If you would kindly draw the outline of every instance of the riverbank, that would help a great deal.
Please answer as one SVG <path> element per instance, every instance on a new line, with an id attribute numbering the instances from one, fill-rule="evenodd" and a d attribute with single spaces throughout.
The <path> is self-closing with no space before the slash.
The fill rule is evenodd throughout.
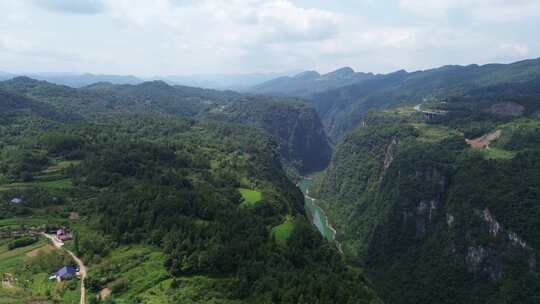
<path id="1" fill-rule="evenodd" d="M 318 204 L 316 199 L 309 196 L 309 191 L 312 185 L 312 178 L 306 177 L 301 181 L 297 185 L 300 189 L 304 195 L 305 201 L 304 207 L 309 219 L 312 223 L 319 231 L 324 238 L 331 242 L 335 243 L 338 250 L 342 255 L 343 253 L 341 243 L 336 239 L 337 231 L 331 224 L 327 215 L 323 208 Z"/>

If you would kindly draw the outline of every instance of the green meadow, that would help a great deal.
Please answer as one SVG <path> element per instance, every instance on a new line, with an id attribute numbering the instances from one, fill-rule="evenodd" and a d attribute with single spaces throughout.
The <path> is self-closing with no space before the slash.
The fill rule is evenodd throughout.
<path id="1" fill-rule="evenodd" d="M 243 205 L 249 206 L 257 204 L 262 198 L 262 194 L 260 191 L 252 190 L 244 188 L 240 188 L 239 190 L 242 196 L 244 201 L 242 204 Z"/>
<path id="2" fill-rule="evenodd" d="M 272 232 L 271 230 L 272 235 L 279 244 L 286 244 L 287 241 L 290 237 L 293 231 L 294 227 L 293 217 L 287 216 L 282 224 L 279 225 L 272 228 Z"/>

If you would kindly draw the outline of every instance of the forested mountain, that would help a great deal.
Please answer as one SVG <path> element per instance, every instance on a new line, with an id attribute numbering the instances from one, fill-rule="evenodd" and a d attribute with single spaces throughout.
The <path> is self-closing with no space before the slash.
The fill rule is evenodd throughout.
<path id="1" fill-rule="evenodd" d="M 213 119 L 256 126 L 268 132 L 280 146 L 280 153 L 286 164 L 291 166 L 301 174 L 323 170 L 328 164 L 331 154 L 330 144 L 316 111 L 303 102 L 292 100 L 283 100 L 266 97 L 251 97 L 214 110 L 206 117 Z"/>
<path id="2" fill-rule="evenodd" d="M 55 121 L 73 121 L 80 120 L 83 118 L 76 115 L 72 115 L 62 112 L 62 110 L 47 104 L 33 100 L 27 97 L 0 90 L 0 100 L 3 100 L 0 104 L 0 117 L 7 119 L 13 119 L 24 116 L 29 117 L 38 117 L 43 119 L 47 119 Z"/>
<path id="3" fill-rule="evenodd" d="M 303 72 L 292 77 L 286 76 L 274 79 L 255 86 L 249 91 L 254 93 L 281 96 L 309 97 L 313 94 L 360 82 L 375 77 L 375 75 L 368 73 L 357 73 L 352 69 L 348 67 L 344 67 L 335 71 L 322 75 L 314 71 Z"/>
<path id="4" fill-rule="evenodd" d="M 39 100 L 45 105 L 88 119 L 102 119 L 119 114 L 146 114 L 150 113 L 200 119 L 208 116 L 231 122 L 250 124 L 260 128 L 272 135 L 279 144 L 282 158 L 291 168 L 302 173 L 324 169 L 330 157 L 330 147 L 320 120 L 316 112 L 304 103 L 288 98 L 274 98 L 247 96 L 231 91 L 221 91 L 180 86 L 173 86 L 161 81 L 146 82 L 136 85 L 116 85 L 108 83 L 98 83 L 78 89 L 53 84 L 24 77 L 20 77 L 0 83 L 0 89 L 22 96 Z"/>
<path id="5" fill-rule="evenodd" d="M 78 88 L 100 82 L 107 82 L 115 84 L 138 84 L 144 81 L 134 76 L 126 75 L 98 75 L 86 73 L 84 74 L 58 73 L 39 73 L 17 74 L 5 73 L 0 71 L 0 80 L 6 80 L 18 77 L 24 76 L 39 80 L 45 81 L 56 84 L 61 85 L 69 86 L 74 88 Z"/>
<path id="6" fill-rule="evenodd" d="M 319 180 L 313 194 L 325 208 L 338 232 L 338 238 L 349 261 L 366 267 L 381 296 L 389 303 L 535 303 L 540 300 L 537 259 L 540 242 L 539 202 L 540 162 L 540 88 L 538 80 L 526 82 L 507 83 L 469 91 L 462 96 L 428 101 L 416 108 L 404 106 L 366 113 L 361 124 L 346 136 L 337 147 L 329 167 Z"/>
<path id="7" fill-rule="evenodd" d="M 382 303 L 377 294 L 387 303 L 536 303 L 540 300 L 537 259 L 540 242 L 540 191 L 540 60 L 530 60 L 509 65 L 453 66 L 412 73 L 402 71 L 385 75 L 367 75 L 344 69 L 322 76 L 310 71 L 296 77 L 309 100 L 292 97 L 272 97 L 171 85 L 159 80 L 123 86 L 102 82 L 77 89 L 23 77 L 0 82 L 0 233 L 6 233 L 2 220 L 54 224 L 74 231 L 74 241 L 67 245 L 91 267 L 86 283 L 92 298 L 110 293 L 109 301 L 149 303 Z M 29 264 L 0 264 L 0 272 L 14 272 L 26 284 L 38 284 L 44 268 Z M 306 196 L 319 212 L 315 219 L 295 183 L 298 177 L 318 171 Z M 61 302 L 70 291 L 39 290 L 20 294 L 22 301 L 37 301 L 48 294 Z M 322 225 L 329 231 L 324 240 L 309 221 Z M 33 240 L 15 238 L 1 248 L 26 244 Z M 324 127 L 331 132 L 337 144 L 333 152 Z M 48 258 L 50 268 L 64 260 Z M 354 80 L 356 84 L 327 89 Z M 28 229 L 25 223 L 17 231 Z"/>
<path id="8" fill-rule="evenodd" d="M 321 75 L 316 72 L 306 72 L 293 77 L 284 77 L 273 80 L 255 87 L 253 92 L 284 96 L 297 96 L 310 100 L 321 117 L 327 133 L 332 139 L 337 140 L 353 129 L 361 121 L 363 114 L 373 108 L 384 108 L 402 103 L 419 103 L 425 98 L 444 98 L 452 96 L 460 96 L 472 90 L 505 83 L 519 83 L 529 81 L 540 77 L 540 59 L 535 59 L 508 64 L 497 64 L 460 66 L 456 65 L 409 73 L 403 70 L 388 74 L 372 75 L 374 74 L 355 73 L 351 68 L 345 68 L 326 75 Z"/>
<path id="9" fill-rule="evenodd" d="M 425 98 L 444 98 L 452 96 L 460 96 L 472 90 L 504 83 L 526 82 L 540 77 L 540 59 L 528 60 L 507 65 L 501 64 L 458 66 L 447 66 L 435 69 L 410 73 L 403 71 L 377 77 L 364 82 L 313 95 L 311 99 L 314 106 L 320 114 L 329 135 L 335 138 L 340 138 L 360 122 L 364 113 L 372 108 L 382 108 L 401 103 L 419 103 Z"/>
<path id="10" fill-rule="evenodd" d="M 83 88 L 77 89 L 66 86 L 52 84 L 48 82 L 35 80 L 27 77 L 19 77 L 8 81 L 0 82 L 0 89 L 34 98 L 57 107 L 63 107 L 89 119 L 119 113 L 155 113 L 175 115 L 185 117 L 193 117 L 208 109 L 213 105 L 240 96 L 236 93 L 215 91 L 195 88 L 176 86 L 170 86 L 161 81 L 147 82 L 136 85 L 115 85 L 108 83 L 99 83 Z"/>
<path id="11" fill-rule="evenodd" d="M 86 262 L 89 270 L 85 283 L 92 304 L 105 291 L 109 290 L 107 301 L 113 303 L 268 303 L 380 303 L 361 269 L 346 266 L 333 245 L 324 240 L 305 217 L 303 195 L 287 176 L 281 164 L 281 147 L 269 130 L 277 127 L 294 141 L 303 141 L 299 134 L 317 125 L 322 130 L 315 112 L 303 104 L 266 99 L 228 100 L 238 94 L 169 86 L 158 81 L 134 86 L 118 86 L 100 84 L 82 89 L 76 89 L 23 78 L 1 83 L 0 103 L 2 115 L 0 147 L 0 223 L 18 222 L 27 224 L 2 226 L 1 233 L 39 229 L 35 223 L 64 227 L 74 233 L 74 240 L 66 245 Z M 19 288 L 9 294 L 9 300 L 28 302 L 45 300 L 64 301 L 73 293 L 69 284 L 52 289 L 46 284 L 49 272 L 66 260 L 46 251 L 33 259 L 23 256 L 8 264 L 0 263 L 0 269 L 22 279 L 13 283 Z M 214 119 L 210 116 L 197 116 L 207 110 L 224 109 L 233 118 Z M 263 112 L 268 111 L 290 121 L 282 127 Z M 323 131 L 315 140 L 329 148 Z M 12 246 L 23 246 L 37 242 L 25 239 Z M 41 283 L 41 288 L 27 288 Z M 12 203 L 14 196 L 20 203 Z M 231 108 L 224 107 L 231 101 Z"/>

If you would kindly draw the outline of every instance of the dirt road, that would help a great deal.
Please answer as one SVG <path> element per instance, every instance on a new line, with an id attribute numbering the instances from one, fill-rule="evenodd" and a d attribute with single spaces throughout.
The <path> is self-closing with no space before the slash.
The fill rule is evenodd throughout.
<path id="1" fill-rule="evenodd" d="M 80 304 L 85 304 L 85 290 L 84 281 L 86 277 L 87 273 L 87 269 L 82 260 L 69 250 L 63 248 L 64 243 L 56 238 L 56 236 L 43 233 L 43 235 L 47 238 L 52 241 L 53 245 L 58 248 L 60 248 L 67 252 L 73 259 L 77 264 L 79 269 L 80 277 L 80 295 L 81 293 L 80 300 Z"/>

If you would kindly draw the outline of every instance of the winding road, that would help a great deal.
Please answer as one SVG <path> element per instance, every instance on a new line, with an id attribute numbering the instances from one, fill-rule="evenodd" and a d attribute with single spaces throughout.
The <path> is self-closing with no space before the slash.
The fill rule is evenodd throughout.
<path id="1" fill-rule="evenodd" d="M 68 253 L 78 265 L 80 277 L 80 304 L 85 304 L 85 289 L 84 282 L 87 272 L 86 266 L 84 265 L 83 261 L 72 252 L 71 251 L 64 248 L 63 247 L 64 243 L 56 238 L 56 237 L 57 236 L 44 233 L 41 234 L 50 240 L 51 240 L 54 246 L 62 249 Z"/>

